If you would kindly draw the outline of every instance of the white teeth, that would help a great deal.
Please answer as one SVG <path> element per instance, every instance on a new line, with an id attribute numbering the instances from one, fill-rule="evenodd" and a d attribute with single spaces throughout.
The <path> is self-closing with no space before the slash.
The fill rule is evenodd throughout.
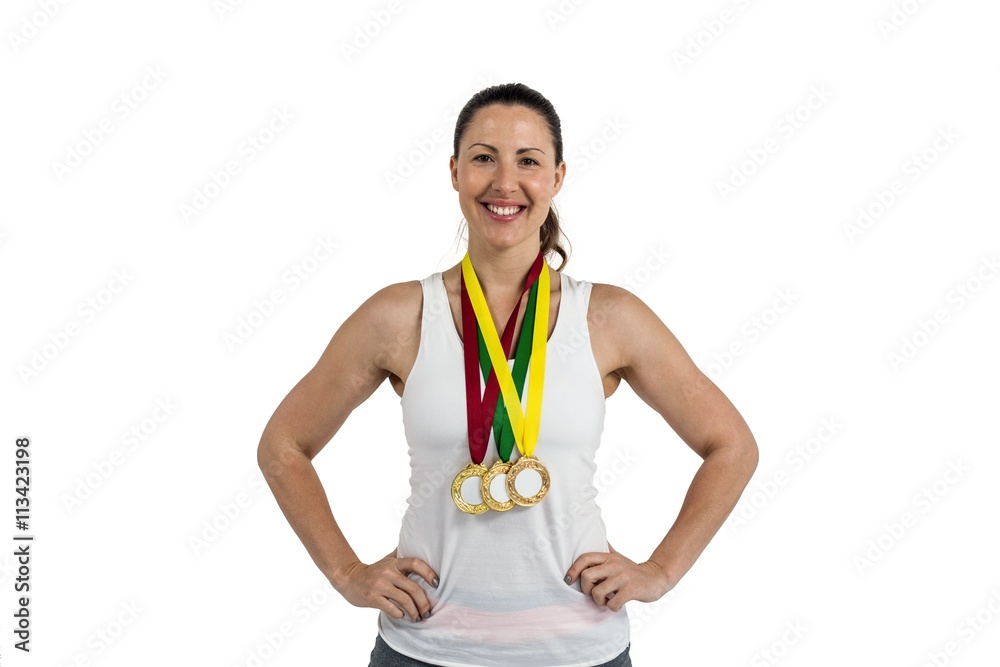
<path id="1" fill-rule="evenodd" d="M 486 204 L 487 208 L 492 212 L 498 215 L 507 216 L 512 215 L 518 212 L 522 208 L 518 206 L 508 207 L 497 207 L 491 204 Z"/>

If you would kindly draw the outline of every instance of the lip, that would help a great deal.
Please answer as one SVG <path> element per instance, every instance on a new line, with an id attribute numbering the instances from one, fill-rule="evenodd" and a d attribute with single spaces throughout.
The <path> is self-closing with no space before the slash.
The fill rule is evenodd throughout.
<path id="1" fill-rule="evenodd" d="M 504 222 L 508 222 L 518 219 L 526 210 L 527 206 L 516 202 L 504 202 L 501 200 L 493 200 L 480 202 L 481 207 L 489 218 L 496 221 Z M 497 207 L 512 206 L 521 206 L 520 210 L 516 213 L 512 215 L 504 216 L 498 215 L 494 213 L 487 208 L 487 203 Z"/>

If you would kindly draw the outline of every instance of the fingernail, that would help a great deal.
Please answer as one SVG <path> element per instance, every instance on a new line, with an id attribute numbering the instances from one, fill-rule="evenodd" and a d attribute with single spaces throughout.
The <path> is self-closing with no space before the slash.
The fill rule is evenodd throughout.
<path id="1" fill-rule="evenodd" d="M 439 584 L 439 579 L 438 577 L 434 577 L 432 584 L 433 587 L 437 588 Z"/>
<path id="2" fill-rule="evenodd" d="M 422 617 L 423 619 L 429 618 L 430 614 L 430 610 L 423 612 Z"/>
<path id="3" fill-rule="evenodd" d="M 415 620 L 416 622 L 420 622 L 422 621 L 422 617 L 419 615 L 418 615 Z"/>
<path id="4" fill-rule="evenodd" d="M 567 574 L 564 579 L 564 580 L 566 584 L 570 584 L 572 580 L 572 578 L 571 576 Z"/>

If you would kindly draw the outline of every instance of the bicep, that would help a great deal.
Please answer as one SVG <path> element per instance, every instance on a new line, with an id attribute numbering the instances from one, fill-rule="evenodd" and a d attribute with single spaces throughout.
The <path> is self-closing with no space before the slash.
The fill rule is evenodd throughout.
<path id="1" fill-rule="evenodd" d="M 328 443 L 354 409 L 372 395 L 389 374 L 385 367 L 382 341 L 386 328 L 383 290 L 370 298 L 345 320 L 332 337 L 316 364 L 292 389 L 281 402 L 265 428 L 261 445 L 267 442 L 279 445 L 293 444 L 311 459 Z"/>
<path id="2" fill-rule="evenodd" d="M 749 435 L 749 429 L 739 412 L 722 392 L 696 365 L 676 337 L 652 310 L 637 297 L 626 290 L 621 290 L 622 316 L 618 320 L 618 335 L 622 351 L 623 367 L 618 371 L 641 399 L 660 414 L 681 439 L 703 458 L 718 444 L 739 440 Z"/>

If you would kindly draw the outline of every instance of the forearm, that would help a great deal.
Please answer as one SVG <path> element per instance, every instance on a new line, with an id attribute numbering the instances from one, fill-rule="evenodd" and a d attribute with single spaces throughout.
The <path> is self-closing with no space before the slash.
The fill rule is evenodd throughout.
<path id="1" fill-rule="evenodd" d="M 752 440 L 741 445 L 719 448 L 708 454 L 693 479 L 674 524 L 648 560 L 664 569 L 674 584 L 681 579 L 693 565 L 723 524 L 739 500 L 757 465 L 758 453 L 756 444 Z"/>
<path id="2" fill-rule="evenodd" d="M 258 452 L 258 462 L 265 478 L 283 514 L 317 566 L 337 589 L 338 583 L 335 579 L 345 566 L 359 560 L 340 529 L 334 517 L 326 494 L 312 461 L 304 453 L 294 446 L 270 443 L 261 446 Z"/>

